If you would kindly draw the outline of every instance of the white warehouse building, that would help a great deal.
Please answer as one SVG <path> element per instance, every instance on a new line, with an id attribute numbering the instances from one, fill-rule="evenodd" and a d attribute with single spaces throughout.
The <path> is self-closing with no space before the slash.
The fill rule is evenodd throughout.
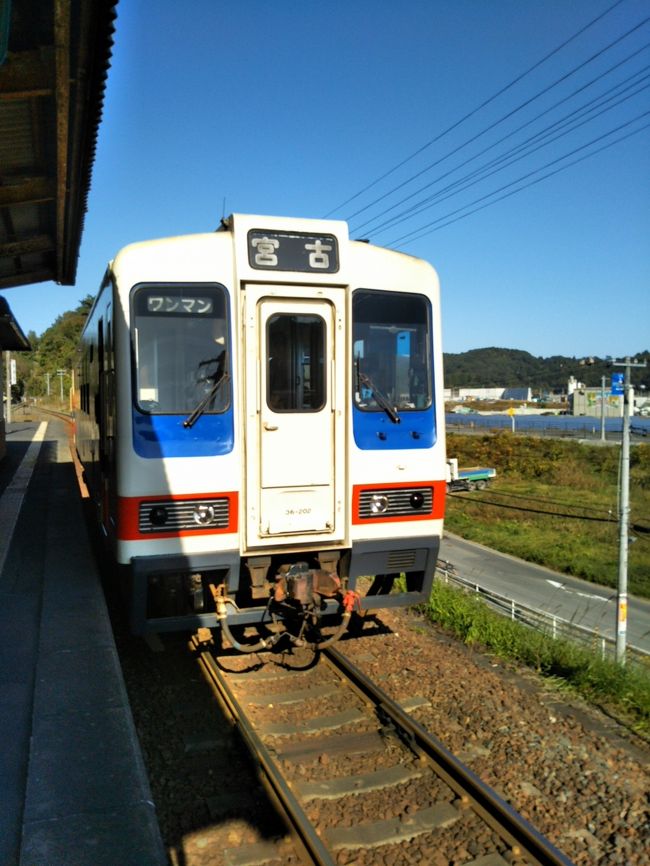
<path id="1" fill-rule="evenodd" d="M 532 400 L 532 389 L 525 387 L 503 388 L 502 387 L 492 388 L 458 388 L 444 388 L 444 398 L 446 401 L 457 400 L 461 401 L 468 400 L 512 400 L 525 402 Z"/>

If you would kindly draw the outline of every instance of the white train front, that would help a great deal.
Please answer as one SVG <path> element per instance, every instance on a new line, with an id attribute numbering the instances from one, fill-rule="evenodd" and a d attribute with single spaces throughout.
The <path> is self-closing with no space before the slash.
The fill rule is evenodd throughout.
<path id="1" fill-rule="evenodd" d="M 425 261 L 349 239 L 345 222 L 233 215 L 215 232 L 132 244 L 120 251 L 108 269 L 82 337 L 77 445 L 106 543 L 127 582 L 132 629 L 137 633 L 220 626 L 238 649 L 270 647 L 285 630 L 291 640 L 318 643 L 323 616 L 335 624 L 334 640 L 346 629 L 353 611 L 426 600 L 430 590 L 441 536 L 445 494 L 445 449 L 439 290 L 436 272 Z M 251 643 L 233 634 L 232 626 L 255 625 L 258 635 Z"/>

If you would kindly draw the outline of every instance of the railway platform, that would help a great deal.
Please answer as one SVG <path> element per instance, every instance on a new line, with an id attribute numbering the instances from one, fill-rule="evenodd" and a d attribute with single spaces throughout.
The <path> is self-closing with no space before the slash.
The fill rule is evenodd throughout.
<path id="1" fill-rule="evenodd" d="M 0 862 L 5 866 L 161 866 L 167 861 L 116 650 L 102 588 L 85 525 L 76 477 L 64 424 L 59 421 L 42 422 L 17 420 L 7 426 L 7 455 L 0 463 Z"/>

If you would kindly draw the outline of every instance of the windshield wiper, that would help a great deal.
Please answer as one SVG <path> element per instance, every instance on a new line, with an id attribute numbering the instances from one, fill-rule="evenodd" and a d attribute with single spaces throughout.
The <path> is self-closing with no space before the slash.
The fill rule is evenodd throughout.
<path id="1" fill-rule="evenodd" d="M 199 417 L 203 414 L 210 403 L 216 395 L 222 384 L 230 378 L 225 368 L 226 351 L 224 349 L 217 358 L 210 359 L 200 362 L 198 366 L 201 367 L 216 362 L 218 366 L 214 374 L 206 377 L 203 381 L 213 381 L 210 389 L 197 405 L 191 413 L 183 422 L 183 427 L 188 428 L 192 427 Z"/>
<path id="2" fill-rule="evenodd" d="M 366 374 L 361 372 L 360 367 L 360 360 L 358 357 L 356 361 L 358 385 L 363 385 L 371 391 L 371 394 L 378 406 L 384 410 L 393 423 L 397 424 L 401 423 L 400 417 L 395 407 L 393 407 L 387 397 L 379 390 L 370 377 Z"/>

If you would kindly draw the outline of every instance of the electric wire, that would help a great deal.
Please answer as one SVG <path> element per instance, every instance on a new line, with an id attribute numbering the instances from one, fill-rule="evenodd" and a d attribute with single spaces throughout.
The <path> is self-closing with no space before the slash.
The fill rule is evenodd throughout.
<path id="1" fill-rule="evenodd" d="M 614 513 L 614 508 L 588 506 L 570 502 L 525 494 L 520 494 L 508 491 L 502 491 L 491 488 L 489 492 L 491 496 L 499 496 L 518 499 L 522 499 L 532 502 L 540 502 L 551 505 L 556 505 L 561 507 L 579 509 L 596 513 L 605 513 L 610 515 Z"/>
<path id="2" fill-rule="evenodd" d="M 455 216 L 462 211 L 489 198 L 510 187 L 594 144 L 650 114 L 649 110 L 571 151 L 483 196 L 443 216 L 386 243 L 385 246 L 391 247 L 404 242 L 411 243 L 421 238 L 527 189 L 567 169 L 616 145 L 648 128 L 650 124 L 646 124 L 562 166 L 516 189 L 505 193 L 492 201 L 481 205 L 459 216 Z"/>
<path id="3" fill-rule="evenodd" d="M 617 128 L 547 164 L 473 201 L 425 225 L 413 230 L 397 239 L 389 242 L 385 246 L 392 246 L 407 239 L 409 243 L 454 223 L 503 200 L 559 173 L 637 134 L 647 128 L 650 124 L 645 125 L 571 162 L 552 171 L 547 174 L 501 196 L 492 201 L 475 208 L 459 216 L 454 215 L 479 202 L 494 195 L 520 181 L 568 157 L 574 153 L 617 131 Z M 638 116 L 622 126 L 626 126 L 636 121 Z M 455 216 L 452 220 L 447 218 Z M 442 224 L 436 226 L 438 222 Z"/>
<path id="4" fill-rule="evenodd" d="M 453 493 L 452 496 L 456 499 L 467 502 L 472 502 L 504 509 L 536 514 L 545 516 L 560 517 L 567 519 L 574 519 L 592 522 L 597 522 L 617 524 L 618 520 L 614 517 L 602 517 L 586 515 L 580 515 L 568 513 L 547 511 L 516 505 L 512 505 L 505 503 L 491 501 L 478 497 L 474 494 Z"/>
<path id="5" fill-rule="evenodd" d="M 430 187 L 472 162 L 521 130 L 547 112 L 543 112 L 517 129 L 455 166 L 433 180 L 381 211 L 377 214 L 359 225 L 354 226 L 352 230 L 358 232 L 370 226 L 372 232 L 378 232 L 388 224 L 396 224 L 399 216 L 406 218 L 410 215 L 420 212 L 422 204 L 433 200 L 466 180 L 474 179 L 476 184 L 486 177 L 487 169 L 493 166 L 506 161 L 510 156 L 515 155 L 533 142 L 551 134 L 553 129 L 564 124 L 566 135 L 578 126 L 566 129 L 572 117 L 591 112 L 595 112 L 599 100 L 601 106 L 618 95 L 611 92 L 626 86 L 621 92 L 639 84 L 648 77 L 647 75 L 637 81 L 631 81 L 650 67 L 646 66 L 624 81 L 618 84 L 586 103 L 570 115 L 555 121 L 544 129 L 539 131 L 500 156 L 494 158 L 479 168 L 475 169 L 432 195 L 413 205 L 378 225 L 372 226 L 374 222 Z M 609 107 L 607 111 L 620 104 L 624 100 L 620 100 L 614 105 Z M 632 94 L 626 98 L 637 95 L 644 87 Z M 530 154 L 534 150 L 530 147 L 524 155 Z M 556 136 L 555 141 L 561 136 Z M 650 43 L 644 47 L 650 47 Z"/>
<path id="6" fill-rule="evenodd" d="M 471 180 L 463 189 L 473 186 L 492 174 L 489 169 L 497 165 L 501 170 L 539 149 L 571 133 L 581 126 L 642 92 L 648 85 L 638 86 L 650 77 L 647 72 L 650 68 L 648 65 L 572 111 L 508 150 L 431 195 L 377 225 L 372 225 L 380 218 L 478 158 L 513 136 L 566 100 L 561 100 L 551 107 L 483 149 L 362 223 L 351 228 L 356 233 L 369 227 L 369 232 L 376 233 L 389 226 L 395 225 L 424 210 L 424 205 L 434 201 L 446 192 L 455 188 L 464 182 Z M 636 91 L 623 95 L 633 87 L 639 87 Z M 532 146 L 545 138 L 544 142 L 536 147 Z M 553 136 L 553 132 L 560 130 L 561 134 Z M 648 42 L 643 50 L 650 47 Z"/>
<path id="7" fill-rule="evenodd" d="M 480 131 L 452 150 L 368 204 L 349 215 L 344 217 L 349 221 L 415 180 L 428 171 L 489 132 L 571 77 L 633 34 L 650 21 L 649 15 L 634 26 L 548 85 L 509 111 Z M 418 151 L 413 156 L 420 152 L 460 124 L 461 121 L 438 136 Z M 339 209 L 342 205 L 327 213 L 327 216 Z M 391 173 L 405 163 L 400 163 Z M 370 185 L 373 186 L 387 175 Z M 363 193 L 358 193 L 353 199 Z M 468 118 L 471 114 L 466 116 L 463 120 Z"/>
<path id="8" fill-rule="evenodd" d="M 513 510 L 545 516 L 558 517 L 596 522 L 618 524 L 620 519 L 612 514 L 608 517 L 600 517 L 588 515 L 582 515 L 563 512 L 549 511 L 487 500 L 470 493 L 463 494 L 462 490 L 450 493 L 454 498 L 466 502 L 471 502 L 509 510 Z M 629 524 L 629 530 L 636 535 L 639 540 L 646 541 L 650 540 L 642 536 L 650 533 L 650 527 L 635 522 Z M 562 503 L 555 503 L 563 507 L 597 511 L 599 509 L 592 509 L 581 506 Z M 546 501 L 534 497 L 522 497 L 533 501 Z M 491 490 L 488 495 L 499 495 L 497 491 Z M 512 496 L 515 494 L 499 494 Z"/>
<path id="9" fill-rule="evenodd" d="M 325 219 L 359 197 L 420 154 L 509 90 L 540 66 L 585 32 L 621 4 L 624 0 L 617 0 L 613 4 L 581 28 L 575 33 L 518 76 L 446 129 L 420 147 L 410 155 L 359 191 L 325 214 Z"/>
<path id="10" fill-rule="evenodd" d="M 494 159 L 438 191 L 372 228 L 372 233 L 377 234 L 395 226 L 468 189 L 513 165 L 523 159 L 559 140 L 638 95 L 650 87 L 650 73 L 627 87 L 638 87 L 627 95 L 615 94 L 596 105 L 592 105 L 581 117 L 570 115 L 557 121 L 545 130 L 541 131 L 501 156 Z M 553 135 L 553 128 L 563 123 L 564 125 L 554 131 L 558 134 Z M 545 136 L 546 140 L 538 141 Z M 648 83 L 642 84 L 645 79 Z M 353 230 L 358 231 L 359 226 Z"/>

